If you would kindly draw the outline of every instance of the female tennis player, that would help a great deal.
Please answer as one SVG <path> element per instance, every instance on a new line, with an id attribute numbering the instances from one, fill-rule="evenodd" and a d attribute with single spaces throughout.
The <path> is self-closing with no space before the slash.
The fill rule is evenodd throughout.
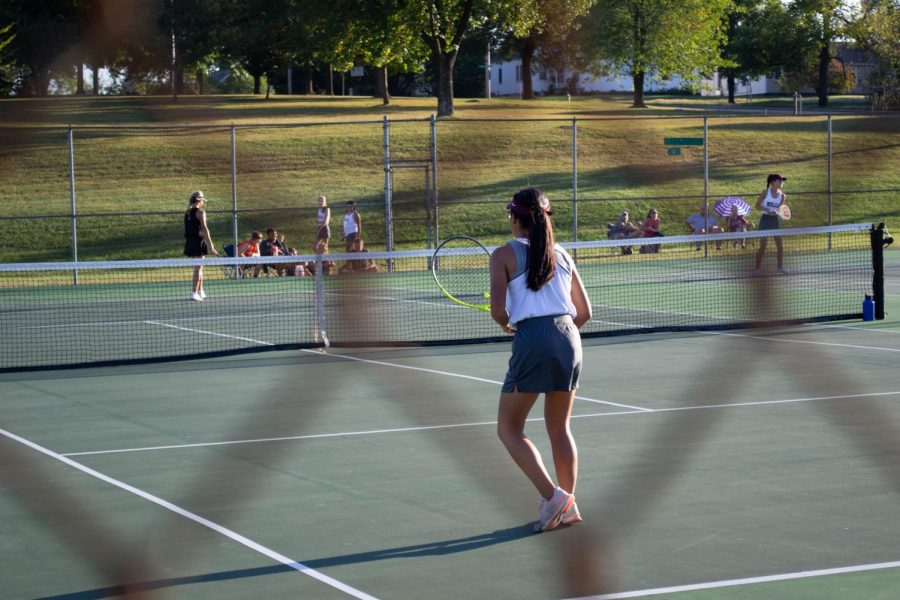
<path id="1" fill-rule="evenodd" d="M 542 497 L 536 531 L 552 530 L 561 523 L 572 524 L 582 521 L 574 497 L 577 472 L 577 450 L 569 426 L 573 402 L 581 370 L 582 356 L 579 328 L 591 319 L 591 306 L 573 261 L 565 249 L 555 244 L 549 200 L 542 191 L 531 188 L 516 193 L 507 209 L 513 240 L 496 250 L 490 258 L 490 293 L 492 318 L 508 333 L 514 332 L 512 354 L 500 397 L 498 415 L 498 435 L 515 462 L 537 489 Z M 544 416 L 552 451 L 558 485 L 552 481 L 537 449 L 524 433 L 527 416 L 541 392 L 545 394 Z"/>
<path id="2" fill-rule="evenodd" d="M 786 196 L 781 189 L 786 178 L 778 174 L 770 174 L 767 178 L 767 188 L 761 192 L 754 208 L 764 211 L 759 222 L 759 230 L 778 230 L 780 225 L 778 213 L 779 209 L 786 201 Z M 756 254 L 753 275 L 761 275 L 761 264 L 767 246 L 768 238 L 760 238 L 760 246 Z M 788 274 L 783 265 L 783 246 L 781 237 L 773 237 L 776 247 L 777 268 L 779 273 Z"/>
<path id="3" fill-rule="evenodd" d="M 218 255 L 213 243 L 207 226 L 206 215 L 203 209 L 205 198 L 202 191 L 194 191 L 189 198 L 189 209 L 184 213 L 185 243 L 184 254 L 191 258 L 202 258 L 210 252 L 214 255 Z M 190 299 L 194 301 L 203 301 L 206 297 L 203 287 L 203 278 L 202 265 L 197 265 L 194 270 Z"/>

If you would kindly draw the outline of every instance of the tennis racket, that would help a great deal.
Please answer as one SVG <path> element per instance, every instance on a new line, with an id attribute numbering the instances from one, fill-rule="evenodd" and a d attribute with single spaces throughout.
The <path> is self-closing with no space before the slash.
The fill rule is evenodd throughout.
<path id="1" fill-rule="evenodd" d="M 490 312 L 490 279 L 489 266 L 490 252 L 477 240 L 467 236 L 456 236 L 443 241 L 437 248 L 432 258 L 431 268 L 434 280 L 443 294 L 452 301 L 464 307 Z"/>
<path id="2" fill-rule="evenodd" d="M 786 204 L 782 203 L 779 207 L 777 211 L 778 216 L 783 220 L 790 221 L 792 216 L 790 207 Z"/>

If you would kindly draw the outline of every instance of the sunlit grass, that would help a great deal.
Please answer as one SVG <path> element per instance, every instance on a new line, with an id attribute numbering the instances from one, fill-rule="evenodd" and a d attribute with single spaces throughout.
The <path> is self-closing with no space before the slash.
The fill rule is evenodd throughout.
<path id="1" fill-rule="evenodd" d="M 326 193 L 333 209 L 332 230 L 339 238 L 344 201 L 355 200 L 362 206 L 365 236 L 372 248 L 384 247 L 384 116 L 388 116 L 391 158 L 421 162 L 430 158 L 430 118 L 436 109 L 433 98 L 397 98 L 387 107 L 371 97 L 325 97 L 183 96 L 174 103 L 170 97 L 0 99 L 0 216 L 59 215 L 55 220 L 0 220 L 0 261 L 61 260 L 71 257 L 68 125 L 74 126 L 77 213 L 101 216 L 79 219 L 79 257 L 84 260 L 180 256 L 182 216 L 190 190 L 205 190 L 213 235 L 221 243 L 232 240 L 232 201 L 237 203 L 239 236 L 275 225 L 302 251 L 308 251 L 314 234 L 316 196 Z M 729 108 L 721 98 L 649 97 L 650 110 L 631 110 L 629 95 L 594 97 L 519 99 L 456 99 L 456 117 L 437 122 L 437 177 L 440 236 L 465 233 L 497 242 L 507 235 L 503 205 L 515 190 L 530 185 L 544 188 L 553 200 L 561 240 L 573 238 L 573 168 L 578 171 L 578 239 L 605 238 L 605 224 L 624 208 L 640 219 L 651 205 L 661 210 L 664 232 L 684 233 L 683 220 L 704 197 L 703 147 L 683 148 L 681 156 L 668 156 L 663 137 L 702 137 L 705 113 L 709 134 L 709 199 L 740 194 L 752 202 L 770 172 L 784 172 L 797 226 L 825 224 L 828 220 L 827 116 L 764 116 L 757 112 L 715 114 L 717 107 Z M 889 225 L 900 222 L 895 192 L 863 192 L 900 189 L 900 118 L 838 113 L 832 119 L 831 189 L 832 195 L 834 223 L 886 220 Z M 426 170 L 421 166 L 392 170 L 396 247 L 425 246 Z M 231 124 L 235 126 L 237 186 L 232 190 Z M 578 118 L 578 161 L 573 166 L 571 118 Z M 754 99 L 753 106 L 789 106 L 791 98 Z M 34 248 L 19 242 L 39 232 L 44 241 Z M 839 99 L 834 103 L 854 104 L 858 99 Z"/>

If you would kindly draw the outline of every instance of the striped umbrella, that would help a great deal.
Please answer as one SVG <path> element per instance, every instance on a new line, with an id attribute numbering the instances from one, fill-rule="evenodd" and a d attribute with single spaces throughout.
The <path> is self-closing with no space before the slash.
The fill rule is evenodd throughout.
<path id="1" fill-rule="evenodd" d="M 735 196 L 727 196 L 717 201 L 714 206 L 715 212 L 724 217 L 732 216 L 732 207 L 737 207 L 737 215 L 746 216 L 751 212 L 752 208 L 750 204 L 746 202 L 743 198 Z"/>

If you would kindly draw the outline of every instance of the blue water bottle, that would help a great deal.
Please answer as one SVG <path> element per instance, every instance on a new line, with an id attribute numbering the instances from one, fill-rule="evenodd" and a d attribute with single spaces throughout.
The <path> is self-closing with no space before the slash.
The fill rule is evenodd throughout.
<path id="1" fill-rule="evenodd" d="M 864 300 L 862 306 L 862 315 L 863 321 L 873 321 L 875 317 L 875 303 L 870 295 L 865 295 Z"/>

